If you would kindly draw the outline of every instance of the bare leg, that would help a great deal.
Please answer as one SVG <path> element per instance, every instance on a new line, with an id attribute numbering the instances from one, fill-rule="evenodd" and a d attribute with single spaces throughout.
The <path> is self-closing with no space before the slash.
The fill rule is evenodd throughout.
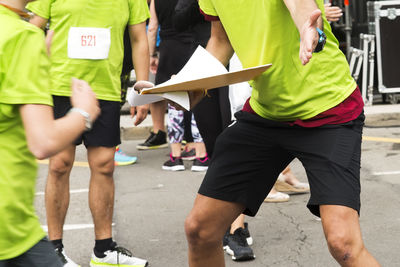
<path id="1" fill-rule="evenodd" d="M 75 146 L 72 145 L 54 156 L 50 158 L 49 169 L 45 192 L 45 200 L 48 229 L 48 235 L 50 240 L 62 239 L 63 235 L 63 227 L 69 204 L 70 195 L 69 194 L 69 178 L 75 155 Z"/>
<path id="2" fill-rule="evenodd" d="M 150 109 L 153 125 L 153 132 L 156 133 L 160 130 L 164 131 L 165 133 L 165 115 L 167 108 L 167 102 L 163 100 L 164 101 L 160 101 L 153 103 L 150 104 Z"/>
<path id="3" fill-rule="evenodd" d="M 206 148 L 204 143 L 202 142 L 197 142 L 195 143 L 194 144 L 194 145 L 196 153 L 196 157 L 201 158 L 205 157 L 206 155 Z"/>
<path id="4" fill-rule="evenodd" d="M 373 256 L 368 252 L 364 245 L 361 234 L 358 215 L 357 211 L 345 206 L 329 205 L 321 205 L 320 208 L 321 219 L 325 236 L 327 241 L 330 253 L 341 266 L 348 267 L 375 267 L 380 266 Z"/>
<path id="5" fill-rule="evenodd" d="M 300 182 L 296 177 L 292 171 L 291 170 L 289 166 L 288 166 L 282 171 L 282 175 L 284 175 L 284 180 L 285 182 L 290 184 L 291 185 L 295 185 L 295 184 Z"/>
<path id="6" fill-rule="evenodd" d="M 115 147 L 88 147 L 88 159 L 91 171 L 91 175 L 89 193 L 89 204 L 95 227 L 95 236 L 96 240 L 100 239 L 104 239 L 112 237 L 112 222 L 114 203 L 114 182 L 113 178 L 114 164 L 114 159 Z"/>
<path id="7" fill-rule="evenodd" d="M 239 215 L 231 225 L 230 233 L 232 234 L 234 233 L 236 229 L 240 228 L 244 228 L 244 224 L 245 216 L 246 215 L 243 214 Z"/>
<path id="8" fill-rule="evenodd" d="M 191 212 L 185 222 L 185 229 L 189 247 L 189 267 L 202 267 L 206 266 L 215 267 L 221 267 L 225 266 L 222 244 L 222 239 L 225 232 L 229 225 L 244 211 L 244 206 L 240 204 L 214 199 L 198 194 Z"/>
<path id="9" fill-rule="evenodd" d="M 180 157 L 181 155 L 181 143 L 172 143 L 170 144 L 172 156 L 175 157 Z"/>

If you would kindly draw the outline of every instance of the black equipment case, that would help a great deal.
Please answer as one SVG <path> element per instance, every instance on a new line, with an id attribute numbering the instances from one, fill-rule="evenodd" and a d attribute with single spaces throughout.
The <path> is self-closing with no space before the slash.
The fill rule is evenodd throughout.
<path id="1" fill-rule="evenodd" d="M 367 3 L 368 9 L 369 33 L 376 35 L 376 41 L 378 84 L 378 89 L 380 93 L 395 93 L 400 92 L 400 0 L 395 1 L 376 1 Z"/>

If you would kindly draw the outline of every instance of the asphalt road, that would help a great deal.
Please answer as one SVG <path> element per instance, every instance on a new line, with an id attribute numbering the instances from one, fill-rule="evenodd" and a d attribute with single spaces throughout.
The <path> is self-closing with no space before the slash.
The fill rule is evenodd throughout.
<path id="1" fill-rule="evenodd" d="M 115 241 L 130 249 L 136 256 L 148 259 L 151 267 L 187 266 L 187 246 L 183 228 L 184 219 L 190 210 L 199 185 L 205 173 L 194 173 L 189 170 L 178 172 L 163 171 L 160 166 L 167 159 L 168 149 L 149 151 L 136 151 L 136 144 L 144 140 L 131 140 L 122 142 L 121 148 L 127 153 L 138 156 L 139 160 L 135 165 L 116 167 L 115 173 L 116 193 L 113 233 Z M 362 190 L 362 206 L 360 220 L 365 243 L 370 252 L 381 262 L 382 266 L 400 266 L 399 240 L 400 234 L 400 128 L 365 128 L 364 135 L 361 176 Z M 225 257 L 227 266 L 250 266 L 254 267 L 277 266 L 291 267 L 298 266 L 325 267 L 338 266 L 329 254 L 323 234 L 320 221 L 309 212 L 305 205 L 310 195 L 292 195 L 289 202 L 277 204 L 263 204 L 255 218 L 246 217 L 254 240 L 253 249 L 257 258 L 250 262 L 233 262 L 227 254 Z M 77 151 L 76 165 L 71 173 L 71 200 L 65 226 L 64 243 L 68 256 L 84 267 L 89 266 L 90 257 L 94 243 L 93 225 L 88 206 L 88 193 L 89 171 L 86 161 L 86 153 L 84 147 L 80 146 Z M 41 223 L 46 224 L 43 193 L 47 171 L 47 164 L 41 161 L 37 186 L 36 207 Z M 305 172 L 297 160 L 290 165 L 300 180 L 306 180 Z M 190 163 L 186 163 L 188 168 L 190 170 Z"/>

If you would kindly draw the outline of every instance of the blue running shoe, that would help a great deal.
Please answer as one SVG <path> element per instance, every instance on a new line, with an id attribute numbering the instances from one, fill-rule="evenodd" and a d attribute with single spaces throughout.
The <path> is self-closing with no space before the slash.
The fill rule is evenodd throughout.
<path id="1" fill-rule="evenodd" d="M 137 161 L 137 157 L 133 156 L 134 157 L 126 155 L 125 153 L 121 151 L 121 150 L 117 145 L 116 150 L 114 157 L 115 165 L 118 166 L 124 166 L 128 165 L 133 164 Z"/>

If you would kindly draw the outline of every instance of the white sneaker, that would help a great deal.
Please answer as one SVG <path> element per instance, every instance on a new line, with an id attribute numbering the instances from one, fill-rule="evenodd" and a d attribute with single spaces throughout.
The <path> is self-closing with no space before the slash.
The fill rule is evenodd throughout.
<path id="1" fill-rule="evenodd" d="M 105 266 L 132 267 L 144 267 L 148 264 L 147 260 L 142 259 L 132 256 L 132 253 L 128 250 L 122 247 L 116 247 L 103 253 L 106 255 L 104 258 L 97 258 L 93 252 L 90 263 L 90 267 L 95 267 L 99 266 L 103 267 Z"/>
<path id="2" fill-rule="evenodd" d="M 79 267 L 81 266 L 77 264 L 70 259 L 66 254 L 63 248 L 58 248 L 60 249 L 55 249 L 55 251 L 57 255 L 60 259 L 63 264 L 63 267 Z"/>

